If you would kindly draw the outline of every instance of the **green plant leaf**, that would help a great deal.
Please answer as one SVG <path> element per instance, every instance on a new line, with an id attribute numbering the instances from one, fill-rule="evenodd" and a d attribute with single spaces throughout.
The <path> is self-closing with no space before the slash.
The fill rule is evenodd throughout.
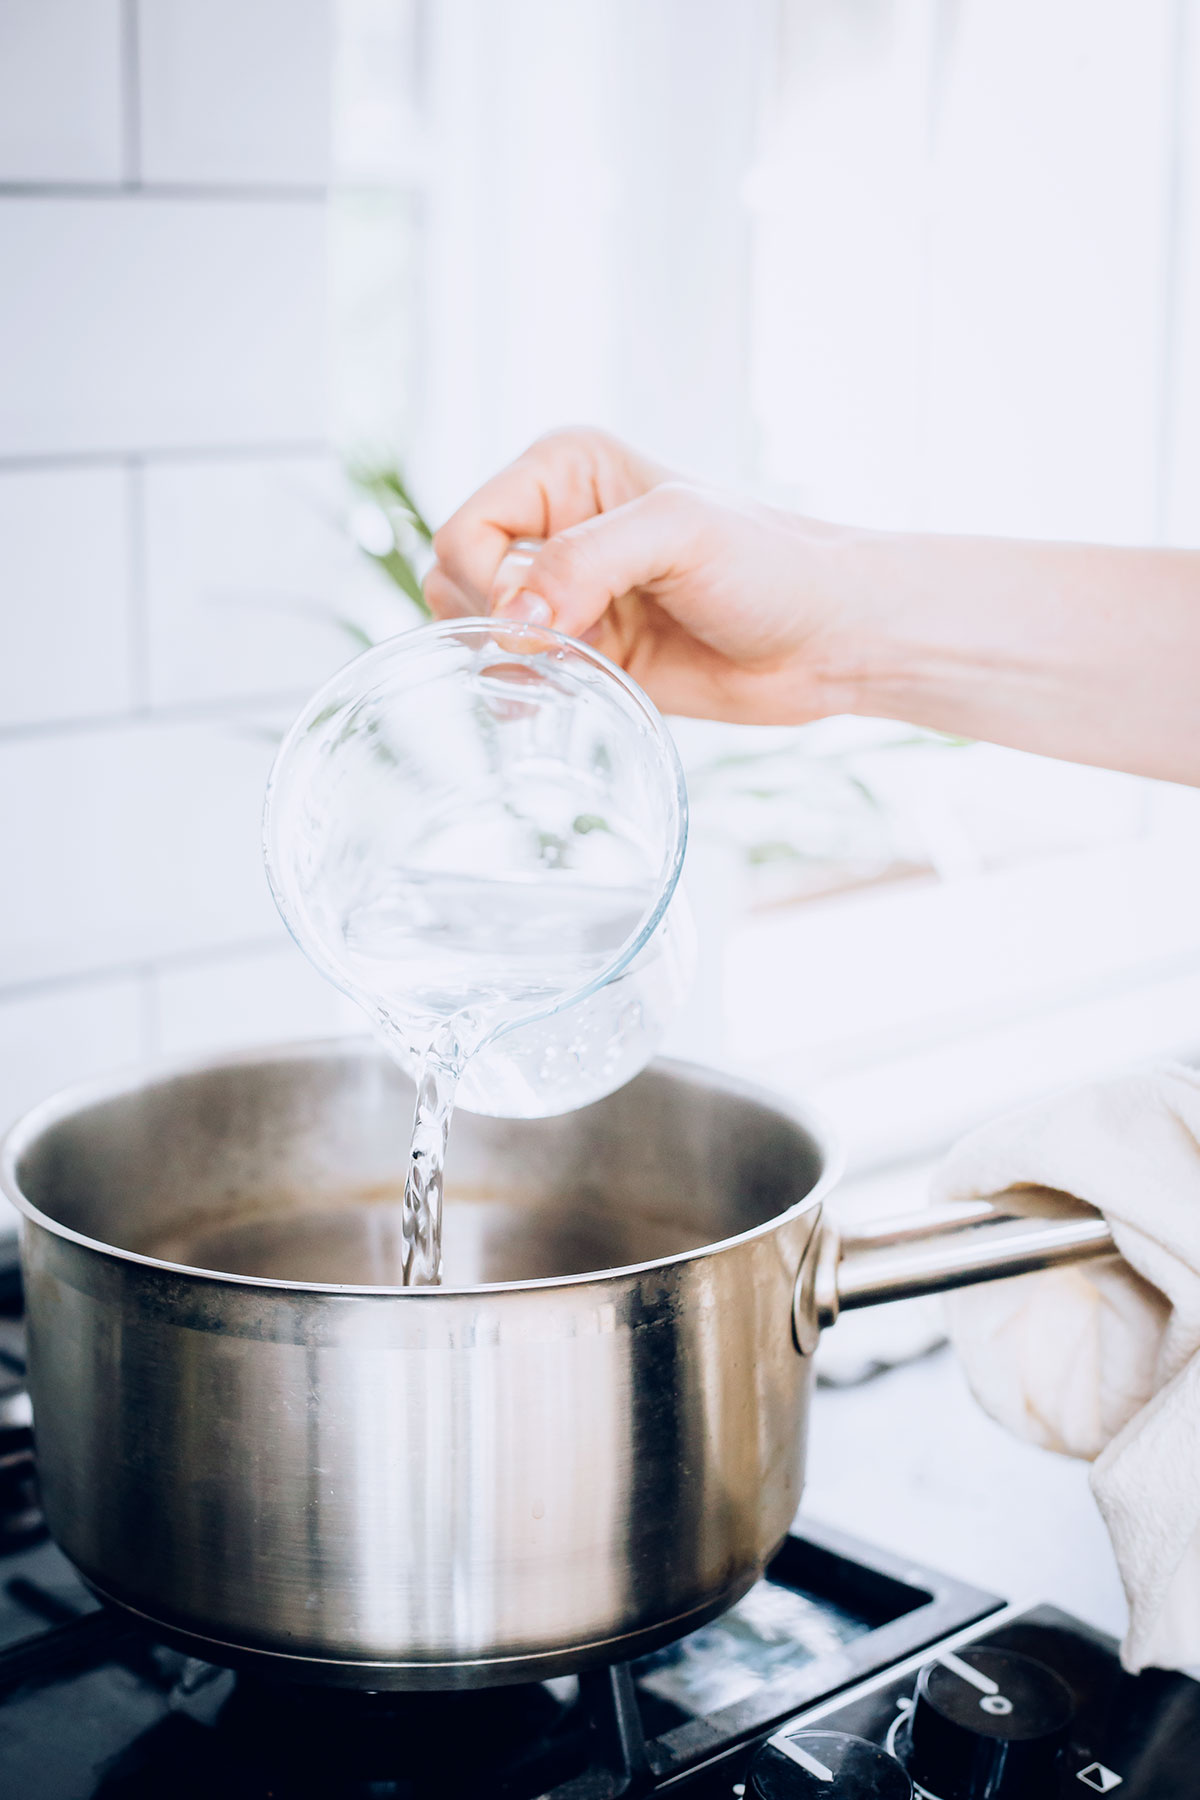
<path id="1" fill-rule="evenodd" d="M 375 563 L 384 570 L 396 586 L 400 588 L 426 618 L 432 616 L 425 600 L 421 582 L 410 562 L 399 549 L 394 548 L 382 555 L 367 552 Z"/>
<path id="2" fill-rule="evenodd" d="M 377 472 L 375 486 L 384 494 L 394 496 L 408 515 L 416 531 L 426 544 L 433 544 L 433 530 L 425 518 L 400 474 L 395 468 L 386 468 Z"/>
<path id="3" fill-rule="evenodd" d="M 347 475 L 352 484 L 362 492 L 378 502 L 387 511 L 393 511 L 398 506 L 423 542 L 432 544 L 434 534 L 399 469 L 392 463 L 377 463 L 362 460 L 347 465 Z"/>
<path id="4" fill-rule="evenodd" d="M 365 629 L 355 621 L 347 617 L 339 616 L 334 620 L 339 629 L 363 650 L 372 648 L 375 641 Z"/>

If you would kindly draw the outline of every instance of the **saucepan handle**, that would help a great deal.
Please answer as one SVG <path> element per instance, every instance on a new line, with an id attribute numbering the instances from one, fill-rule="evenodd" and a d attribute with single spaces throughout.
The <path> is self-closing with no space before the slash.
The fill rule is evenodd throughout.
<path id="1" fill-rule="evenodd" d="M 1111 1233 L 1102 1215 L 1050 1190 L 1024 1188 L 1017 1194 L 932 1208 L 900 1218 L 881 1219 L 843 1234 L 829 1222 L 820 1222 L 806 1250 L 795 1288 L 793 1319 L 797 1348 L 810 1355 L 822 1327 L 832 1324 L 843 1311 L 1009 1277 L 1116 1253 Z"/>

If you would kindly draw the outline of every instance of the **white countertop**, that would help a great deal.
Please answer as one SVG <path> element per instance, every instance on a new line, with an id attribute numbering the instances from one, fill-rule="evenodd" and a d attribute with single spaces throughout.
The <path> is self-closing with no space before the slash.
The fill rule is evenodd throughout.
<path id="1" fill-rule="evenodd" d="M 1088 1488 L 1088 1466 L 1020 1442 L 990 1420 L 973 1400 L 951 1348 L 944 1346 L 853 1387 L 817 1388 L 811 1422 L 807 1487 L 800 1517 L 811 1516 L 1016 1601 L 1051 1601 L 1119 1638 L 1125 1627 L 1126 1605 L 1107 1534 Z"/>

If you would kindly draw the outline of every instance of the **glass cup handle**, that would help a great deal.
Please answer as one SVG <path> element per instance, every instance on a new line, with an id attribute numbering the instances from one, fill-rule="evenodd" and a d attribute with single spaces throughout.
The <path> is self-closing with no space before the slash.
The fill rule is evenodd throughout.
<path id="1" fill-rule="evenodd" d="M 493 592 L 496 602 L 519 589 L 524 584 L 524 574 L 546 540 L 536 537 L 519 537 L 512 540 L 497 570 L 493 585 Z"/>

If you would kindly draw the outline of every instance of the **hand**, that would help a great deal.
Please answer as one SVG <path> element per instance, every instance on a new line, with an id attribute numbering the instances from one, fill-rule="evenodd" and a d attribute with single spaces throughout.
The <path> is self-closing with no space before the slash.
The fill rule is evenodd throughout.
<path id="1" fill-rule="evenodd" d="M 678 480 L 600 432 L 576 431 L 544 438 L 475 495 L 438 533 L 426 593 L 438 616 L 491 611 L 500 617 L 546 623 L 591 641 L 632 673 L 664 711 L 747 723 L 790 724 L 842 711 L 889 718 L 1059 757 L 1200 785 L 1197 685 L 1200 680 L 1200 552 L 1132 549 L 874 532 L 829 526 Z M 527 562 L 504 561 L 515 538 L 547 539 Z"/>
<path id="2" fill-rule="evenodd" d="M 587 640 L 628 670 L 665 712 L 745 722 L 792 724 L 846 708 L 850 702 L 834 675 L 842 626 L 833 603 L 845 532 L 679 480 L 602 432 L 571 430 L 544 438 L 476 493 L 435 536 L 436 563 L 426 580 L 426 597 L 438 618 L 493 611 L 498 617 L 544 624 Z M 527 563 L 505 562 L 515 538 L 545 538 Z"/>

